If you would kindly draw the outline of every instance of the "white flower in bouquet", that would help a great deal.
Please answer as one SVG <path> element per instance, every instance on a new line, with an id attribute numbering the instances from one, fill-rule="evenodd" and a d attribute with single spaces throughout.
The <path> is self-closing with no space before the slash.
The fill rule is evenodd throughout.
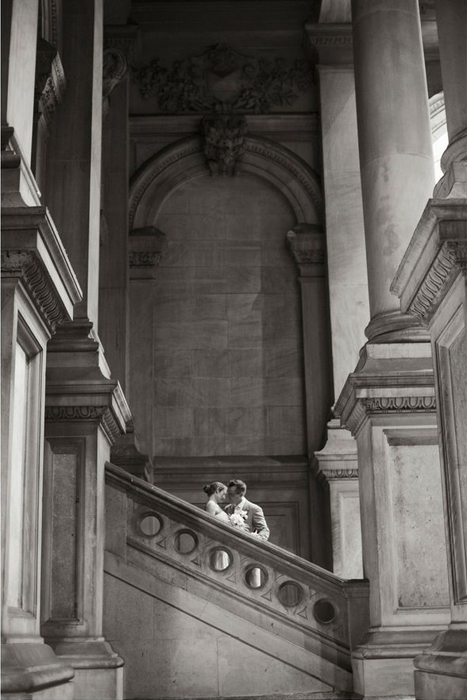
<path id="1" fill-rule="evenodd" d="M 248 527 L 245 521 L 246 521 L 247 511 L 241 512 L 235 512 L 229 515 L 230 524 L 235 527 L 239 527 L 246 530 Z"/>

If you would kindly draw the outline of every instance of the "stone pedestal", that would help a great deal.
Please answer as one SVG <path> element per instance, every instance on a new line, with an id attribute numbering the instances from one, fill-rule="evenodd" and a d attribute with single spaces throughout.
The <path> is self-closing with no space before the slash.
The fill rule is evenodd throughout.
<path id="1" fill-rule="evenodd" d="M 47 698 L 71 698 L 73 669 L 57 658 L 40 634 L 40 573 L 42 522 L 43 441 L 46 351 L 48 342 L 59 324 L 72 317 L 73 305 L 81 298 L 81 293 L 52 221 L 45 207 L 12 207 L 2 209 L 2 507 L 2 697 L 44 697 L 43 688 L 48 687 Z"/>
<path id="2" fill-rule="evenodd" d="M 324 448 L 315 454 L 323 486 L 329 491 L 330 523 L 332 538 L 332 550 L 333 572 L 342 578 L 349 579 L 363 578 L 362 553 L 362 543 L 360 513 L 360 505 L 357 452 L 356 442 L 348 431 L 340 427 L 338 420 L 334 419 L 328 425 L 328 439 Z"/>
<path id="3" fill-rule="evenodd" d="M 370 580 L 370 629 L 352 655 L 356 691 L 367 697 L 384 697 L 414 695 L 413 658 L 429 646 L 436 634 L 445 629 L 449 619 L 449 602 L 446 551 L 443 533 L 443 513 L 437 437 L 436 405 L 430 344 L 420 343 L 366 344 L 355 372 L 351 374 L 336 405 L 336 413 L 356 438 L 359 470 L 364 574 Z"/>
<path id="4" fill-rule="evenodd" d="M 102 636 L 104 525 L 104 467 L 110 456 L 110 446 L 125 430 L 125 426 L 131 417 L 125 398 L 117 381 L 111 380 L 98 342 L 91 338 L 91 324 L 74 322 L 65 325 L 49 347 L 47 371 L 46 418 L 45 436 L 46 440 L 44 490 L 44 522 L 42 588 L 42 633 L 57 655 L 75 669 L 75 697 L 117 699 L 123 697 L 122 670 L 123 662 Z"/>
<path id="5" fill-rule="evenodd" d="M 467 203 L 465 199 L 435 199 L 429 201 L 393 283 L 393 291 L 400 297 L 402 309 L 427 324 L 431 338 L 434 362 L 444 511 L 444 520 L 449 561 L 450 613 L 451 622 L 448 630 L 440 634 L 429 649 L 415 659 L 415 686 L 417 700 L 434 700 L 441 697 L 447 700 L 459 700 L 467 695 L 467 498 L 465 483 L 467 471 L 467 363 L 466 330 Z"/>

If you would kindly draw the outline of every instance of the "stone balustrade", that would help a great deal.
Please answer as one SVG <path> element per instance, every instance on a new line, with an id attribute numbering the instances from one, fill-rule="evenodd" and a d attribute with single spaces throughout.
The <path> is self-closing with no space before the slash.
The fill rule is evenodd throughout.
<path id="1" fill-rule="evenodd" d="M 107 496 L 107 552 L 124 558 L 127 563 L 144 567 L 190 591 L 207 586 L 207 599 L 216 600 L 225 593 L 236 612 L 263 628 L 275 627 L 275 633 L 313 653 L 319 653 L 321 658 L 334 666 L 333 676 L 341 672 L 348 678 L 343 685 L 347 687 L 351 669 L 350 650 L 358 643 L 368 624 L 368 583 L 364 580 L 347 581 L 279 547 L 229 525 L 159 488 L 150 485 L 111 464 L 106 464 Z M 126 523 L 122 513 L 122 507 L 126 512 Z"/>

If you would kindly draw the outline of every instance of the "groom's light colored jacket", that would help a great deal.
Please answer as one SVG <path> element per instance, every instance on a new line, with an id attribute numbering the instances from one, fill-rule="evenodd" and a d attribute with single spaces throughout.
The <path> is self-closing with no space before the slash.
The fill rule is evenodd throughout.
<path id="1" fill-rule="evenodd" d="M 246 524 L 248 525 L 250 532 L 255 532 L 261 537 L 266 540 L 269 538 L 270 532 L 261 507 L 251 502 L 244 498 L 242 502 L 237 507 L 232 504 L 230 504 L 225 508 L 225 512 L 230 515 L 236 511 L 236 507 L 240 511 L 246 511 L 247 513 Z"/>

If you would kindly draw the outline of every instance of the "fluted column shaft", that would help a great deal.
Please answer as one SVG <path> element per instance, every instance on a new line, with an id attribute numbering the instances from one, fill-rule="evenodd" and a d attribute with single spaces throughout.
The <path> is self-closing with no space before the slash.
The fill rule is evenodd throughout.
<path id="1" fill-rule="evenodd" d="M 411 320 L 402 318 L 398 300 L 390 293 L 390 285 L 404 252 L 433 188 L 434 173 L 428 102 L 419 13 L 417 0 L 353 0 L 352 5 L 354 60 L 361 174 L 370 301 L 371 321 L 366 333 L 370 339 L 390 331 L 396 331 L 411 325 Z"/>

